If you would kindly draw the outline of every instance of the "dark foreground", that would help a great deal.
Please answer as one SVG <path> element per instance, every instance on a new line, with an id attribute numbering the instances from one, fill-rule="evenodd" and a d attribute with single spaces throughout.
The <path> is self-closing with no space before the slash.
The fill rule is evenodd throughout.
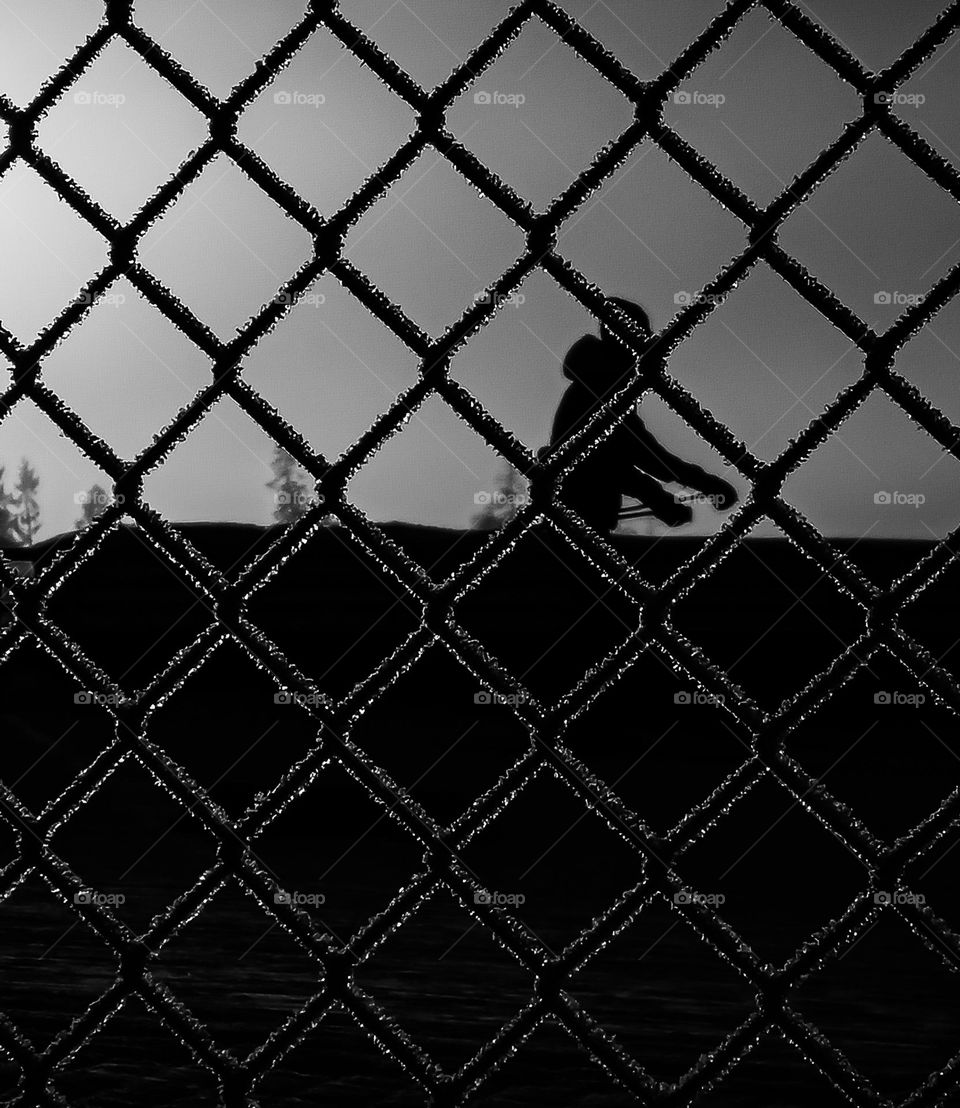
<path id="1" fill-rule="evenodd" d="M 765 961 L 780 966 L 869 886 L 869 872 L 851 851 L 768 773 L 676 859 L 676 868 Z M 960 782 L 956 717 L 893 658 L 878 657 L 783 739 L 788 753 L 881 841 L 892 842 L 922 821 Z M 814 1023 L 883 1097 L 901 1101 L 960 1049 L 960 987 L 930 935 L 926 946 L 893 907 L 885 908 L 859 940 L 795 992 L 792 1008 Z M 747 542 L 675 607 L 674 624 L 769 713 L 843 652 L 864 628 L 864 614 L 784 541 Z M 655 1078 L 674 1082 L 756 1010 L 754 991 L 670 905 L 657 900 L 574 976 L 567 991 Z M 750 757 L 750 738 L 731 715 L 648 653 L 574 723 L 562 741 L 657 833 L 669 832 Z M 531 977 L 450 894 L 440 891 L 355 969 L 355 981 L 447 1072 L 458 1069 L 532 998 Z M 554 777 L 544 771 L 465 847 L 460 857 L 486 888 L 523 901 L 513 909 L 547 951 L 560 951 L 644 876 L 639 853 Z M 531 738 L 508 705 L 491 702 L 480 681 L 435 644 L 355 723 L 348 736 L 440 823 L 451 824 L 527 750 Z M 637 625 L 633 604 L 586 565 L 549 541 L 529 540 L 456 607 L 460 624 L 504 663 L 542 704 L 553 704 Z M 334 761 L 252 844 L 259 863 L 284 888 L 314 899 L 306 908 L 320 927 L 345 943 L 422 868 L 423 846 Z M 319 966 L 252 898 L 230 883 L 160 949 L 153 975 L 209 1029 L 215 1044 L 244 1058 L 303 1006 L 319 986 Z M 317 744 L 311 720 L 235 645 L 225 643 L 150 717 L 147 736 L 234 818 Z M 327 695 L 340 700 L 417 627 L 419 613 L 397 584 L 332 530 L 322 532 L 249 601 L 248 615 Z M 92 891 L 119 899 L 115 915 L 138 933 L 215 863 L 217 845 L 194 817 L 129 756 L 51 838 L 51 847 Z M 209 609 L 137 535 L 122 531 L 51 598 L 47 615 L 127 692 L 143 687 L 212 621 Z M 0 903 L 0 1010 L 37 1051 L 45 1049 L 111 985 L 116 960 L 96 934 L 33 873 Z M 0 665 L 1 780 L 33 814 L 42 812 L 85 765 L 110 758 L 111 718 L 38 647 L 28 644 Z M 75 1105 L 217 1105 L 216 1083 L 135 996 L 62 1067 L 54 1088 Z M 423 1105 L 425 1095 L 346 1014 L 332 1013 L 270 1071 L 256 1090 L 260 1105 Z M 635 1103 L 561 1028 L 547 1021 L 479 1092 L 475 1104 L 611 1106 Z M 846 1103 L 792 1045 L 768 1034 L 703 1105 L 791 1106 Z M 903 627 L 955 673 L 958 569 L 903 613 Z M 960 929 L 955 828 L 908 871 L 909 889 L 952 928 Z M 229 577 L 275 537 L 256 528 L 195 526 L 183 534 Z M 438 580 L 479 547 L 483 535 L 386 528 Z M 620 552 L 650 581 L 661 582 L 697 550 L 700 540 L 616 539 Z M 867 575 L 884 585 L 922 558 L 926 545 L 863 543 L 852 554 Z M 0 824 L 0 862 L 15 865 L 17 820 Z M 16 1104 L 19 1066 L 0 1066 L 0 1094 Z M 30 552 L 42 566 L 56 551 L 49 543 Z"/>

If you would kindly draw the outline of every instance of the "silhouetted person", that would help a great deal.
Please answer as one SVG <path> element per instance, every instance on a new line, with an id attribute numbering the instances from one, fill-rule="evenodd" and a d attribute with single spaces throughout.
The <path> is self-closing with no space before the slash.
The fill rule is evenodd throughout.
<path id="1" fill-rule="evenodd" d="M 668 452 L 648 430 L 634 408 L 577 466 L 561 485 L 560 499 L 596 530 L 611 531 L 618 525 L 623 495 L 637 499 L 667 525 L 677 526 L 691 521 L 693 511 L 661 486 L 661 482 L 674 482 L 713 497 L 718 510 L 726 510 L 738 500 L 738 493 L 728 482 Z M 580 429 L 604 402 L 629 380 L 635 357 L 601 325 L 601 337 L 588 333 L 574 343 L 564 359 L 563 373 L 571 382 L 562 397 L 554 419 L 550 446 L 555 446 Z M 630 301 L 612 297 L 611 302 L 627 313 L 646 334 L 650 333 L 649 320 L 643 308 Z"/>

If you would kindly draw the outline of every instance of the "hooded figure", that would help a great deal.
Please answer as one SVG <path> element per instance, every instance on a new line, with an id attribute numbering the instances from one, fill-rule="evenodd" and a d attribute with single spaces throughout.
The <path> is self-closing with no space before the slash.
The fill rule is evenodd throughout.
<path id="1" fill-rule="evenodd" d="M 727 482 L 668 452 L 647 429 L 634 408 L 615 426 L 612 432 L 592 449 L 561 484 L 560 499 L 596 530 L 608 532 L 617 528 L 623 495 L 637 499 L 668 526 L 678 526 L 692 520 L 692 509 L 676 500 L 659 482 L 674 482 L 712 497 L 718 510 L 729 509 L 738 499 L 737 491 Z M 561 399 L 554 419 L 550 446 L 555 446 L 577 431 L 630 379 L 636 358 L 601 325 L 601 337 L 587 333 L 570 347 L 563 364 L 563 374 L 571 383 Z M 646 335 L 651 333 L 649 318 L 640 306 L 628 300 L 611 297 L 611 302 L 630 316 Z"/>

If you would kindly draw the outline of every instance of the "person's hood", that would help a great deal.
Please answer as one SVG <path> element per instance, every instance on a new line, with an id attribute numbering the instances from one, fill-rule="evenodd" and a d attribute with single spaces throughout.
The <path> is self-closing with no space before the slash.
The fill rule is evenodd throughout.
<path id="1" fill-rule="evenodd" d="M 608 343 L 593 334 L 587 334 L 575 342 L 568 352 L 563 365 L 563 374 L 567 379 L 580 385 L 599 395 L 605 394 L 629 374 L 632 360 L 628 352 L 618 343 Z"/>
<path id="2" fill-rule="evenodd" d="M 586 334 L 574 343 L 566 355 L 563 365 L 563 374 L 567 379 L 583 384 L 589 384 L 589 378 L 595 374 L 597 362 L 603 355 L 603 343 L 596 335 Z"/>

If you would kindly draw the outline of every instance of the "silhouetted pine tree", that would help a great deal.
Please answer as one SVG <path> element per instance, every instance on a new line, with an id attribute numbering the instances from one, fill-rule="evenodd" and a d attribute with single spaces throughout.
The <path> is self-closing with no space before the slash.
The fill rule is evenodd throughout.
<path id="1" fill-rule="evenodd" d="M 6 488 L 4 476 L 6 467 L 0 466 L 0 546 L 11 546 L 22 545 L 17 525 L 16 509 L 16 499 L 13 493 Z"/>
<path id="2" fill-rule="evenodd" d="M 266 486 L 274 491 L 275 505 L 273 515 L 275 522 L 285 525 L 289 524 L 304 515 L 312 498 L 308 476 L 289 453 L 278 445 L 275 449 L 272 465 L 274 477 Z"/>
<path id="3" fill-rule="evenodd" d="M 25 458 L 21 461 L 15 493 L 15 502 L 17 510 L 16 527 L 21 545 L 27 546 L 32 544 L 41 525 L 37 491 L 39 487 L 39 477 Z"/>
<path id="4" fill-rule="evenodd" d="M 519 472 L 511 465 L 507 463 L 501 475 L 498 488 L 490 494 L 490 499 L 471 517 L 471 528 L 481 530 L 496 530 L 506 525 L 517 513 L 526 493 L 525 483 Z"/>
<path id="5" fill-rule="evenodd" d="M 75 528 L 80 531 L 91 523 L 105 511 L 110 501 L 110 497 L 106 490 L 96 482 L 84 495 L 84 499 L 81 502 L 81 515 L 75 522 Z"/>

